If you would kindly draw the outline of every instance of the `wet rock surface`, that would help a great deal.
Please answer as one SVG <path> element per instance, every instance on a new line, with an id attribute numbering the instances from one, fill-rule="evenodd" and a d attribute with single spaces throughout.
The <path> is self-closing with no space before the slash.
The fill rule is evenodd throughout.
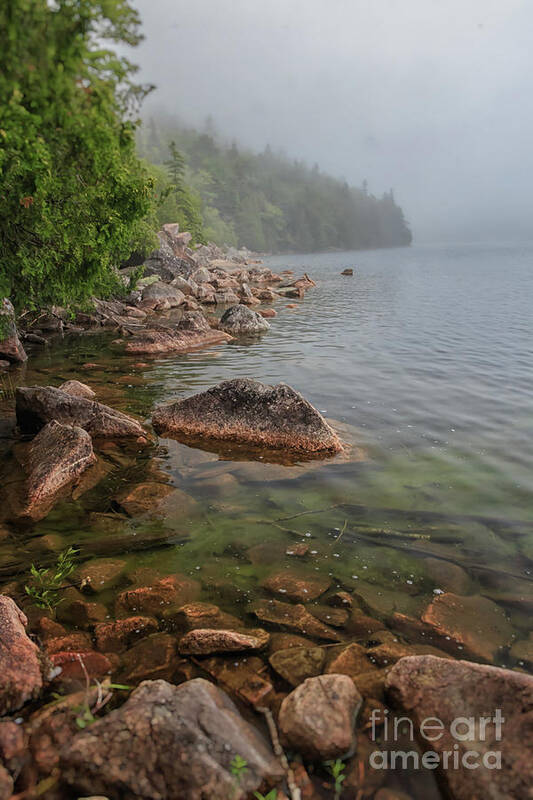
<path id="1" fill-rule="evenodd" d="M 354 730 L 356 716 L 362 703 L 362 698 L 350 679 L 343 675 L 325 675 L 307 679 L 282 701 L 279 716 L 279 728 L 282 739 L 288 747 L 298 751 L 311 760 L 320 760 L 341 758 L 353 752 L 356 742 Z"/>
<path id="2" fill-rule="evenodd" d="M 342 638 L 339 633 L 317 619 L 301 604 L 294 605 L 273 600 L 257 603 L 253 608 L 253 612 L 260 620 L 285 630 L 292 631 L 315 638 L 338 643 Z"/>
<path id="3" fill-rule="evenodd" d="M 191 631 L 183 636 L 179 644 L 179 652 L 184 655 L 206 655 L 223 652 L 239 652 L 263 649 L 268 644 L 269 634 L 261 629 L 244 630 L 240 631 L 204 628 Z"/>
<path id="4" fill-rule="evenodd" d="M 269 661 L 272 668 L 283 678 L 294 687 L 298 685 L 308 678 L 321 674 L 325 659 L 325 652 L 323 648 L 319 647 L 306 648 L 297 646 L 284 649 L 278 650 L 270 656 Z"/>
<path id="5" fill-rule="evenodd" d="M 412 716 L 418 727 L 425 718 L 436 717 L 443 722 L 443 734 L 430 743 L 421 739 L 422 746 L 440 754 L 459 749 L 459 768 L 439 769 L 442 779 L 455 800 L 470 800 L 474 797 L 501 797 L 518 798 L 527 797 L 533 781 L 533 762 L 527 743 L 531 742 L 533 726 L 533 677 L 510 670 L 462 661 L 445 660 L 430 656 L 414 656 L 400 660 L 390 672 L 387 681 L 387 693 L 393 704 Z M 482 760 L 486 753 L 501 751 L 501 769 L 489 768 Z M 461 758 L 468 751 L 475 751 L 480 755 L 477 768 L 468 768 Z M 457 729 L 459 736 L 454 736 L 451 726 L 457 717 L 465 718 L 468 724 Z M 502 721 L 499 727 L 495 717 L 499 708 Z M 486 720 L 481 728 L 481 718 Z M 494 757 L 488 759 L 494 765 Z"/>
<path id="6" fill-rule="evenodd" d="M 58 388 L 62 391 L 76 397 L 83 397 L 87 399 L 94 399 L 96 396 L 95 392 L 87 385 L 77 380 L 70 380 L 61 384 Z"/>
<path id="7" fill-rule="evenodd" d="M 250 335 L 259 334 L 269 330 L 270 326 L 262 316 L 245 305 L 240 304 L 227 309 L 222 316 L 220 320 L 220 327 L 225 331 L 233 335 Z"/>
<path id="8" fill-rule="evenodd" d="M 24 703 L 38 695 L 43 685 L 38 649 L 35 643 L 31 641 L 26 632 L 27 618 L 11 598 L 0 595 L 0 715 L 7 714 L 20 708 Z"/>
<path id="9" fill-rule="evenodd" d="M 339 452 L 342 448 L 339 438 L 318 412 L 295 390 L 284 384 L 271 387 L 249 379 L 237 379 L 223 382 L 209 390 L 169 405 L 156 408 L 152 420 L 155 430 L 160 434 L 183 435 L 188 437 L 240 442 L 268 448 L 285 449 L 313 454 L 330 454 Z"/>
<path id="10" fill-rule="evenodd" d="M 17 422 L 24 433 L 36 433 L 52 420 L 62 424 L 81 427 L 93 437 L 114 438 L 131 437 L 144 439 L 146 434 L 140 423 L 128 416 L 107 406 L 83 397 L 75 396 L 49 386 L 19 387 L 16 391 L 16 406 Z"/>
<path id="11" fill-rule="evenodd" d="M 326 592 L 332 582 L 327 576 L 315 575 L 286 569 L 275 572 L 262 582 L 263 588 L 275 595 L 292 600 L 296 602 L 304 603 L 312 601 L 316 599 Z"/>
<path id="12" fill-rule="evenodd" d="M 161 681 L 143 683 L 123 706 L 75 737 L 62 751 L 63 777 L 79 792 L 119 797 L 176 800 L 214 800 L 224 796 L 242 800 L 255 790 L 278 782 L 283 776 L 283 771 L 263 738 L 241 718 L 235 706 L 223 692 L 204 680 L 196 679 L 177 687 Z M 235 754 L 244 759 L 249 767 L 237 783 L 229 768 Z"/>
<path id="13" fill-rule="evenodd" d="M 28 475 L 22 515 L 37 521 L 47 515 L 60 492 L 78 480 L 82 473 L 96 461 L 91 439 L 88 433 L 80 427 L 60 424 L 54 420 L 45 425 L 33 440 L 30 446 L 25 468 Z"/>
<path id="14" fill-rule="evenodd" d="M 500 648 L 509 645 L 512 638 L 513 628 L 508 621 L 502 608 L 490 600 L 477 595 L 473 596 L 459 596 L 448 592 L 435 598 L 422 616 L 422 622 L 429 626 L 442 639 L 447 637 L 462 646 L 466 652 L 475 658 L 490 662 L 495 658 Z"/>

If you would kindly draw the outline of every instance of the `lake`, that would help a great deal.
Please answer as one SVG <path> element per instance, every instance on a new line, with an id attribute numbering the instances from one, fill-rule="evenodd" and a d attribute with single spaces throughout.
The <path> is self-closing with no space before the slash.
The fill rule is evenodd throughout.
<path id="1" fill-rule="evenodd" d="M 58 384 L 73 377 L 91 384 L 101 401 L 148 421 L 155 404 L 199 391 L 225 379 L 246 375 L 269 383 L 286 382 L 301 392 L 340 432 L 348 447 L 345 455 L 320 462 L 269 463 L 268 453 L 254 459 L 230 449 L 221 455 L 161 438 L 150 451 L 133 452 L 110 442 L 100 453 L 99 484 L 58 505 L 45 520 L 30 526 L 4 524 L 0 547 L 0 578 L 22 598 L 30 563 L 51 564 L 59 551 L 70 544 L 80 549 L 80 561 L 104 557 L 125 562 L 114 584 L 97 593 L 112 619 L 117 594 L 129 585 L 176 573 L 189 577 L 196 587 L 194 599 L 214 604 L 246 625 L 258 625 L 254 604 L 272 596 L 261 584 L 284 570 L 324 581 L 329 590 L 351 592 L 360 610 L 413 643 L 417 635 L 396 624 L 400 615 L 416 621 L 441 594 L 452 592 L 497 609 L 510 632 L 503 644 L 496 638 L 487 660 L 497 664 L 529 668 L 524 648 L 531 627 L 533 550 L 533 248 L 529 246 L 442 245 L 362 252 L 280 256 L 265 259 L 274 272 L 285 268 L 308 273 L 318 284 L 290 309 L 286 300 L 275 304 L 278 313 L 264 337 L 183 355 L 148 360 L 124 355 L 112 344 L 113 334 L 71 335 L 44 350 L 34 349 L 28 365 L 12 372 L 15 384 Z M 458 657 L 483 657 L 485 642 L 472 614 L 452 620 L 460 640 L 463 625 L 466 645 L 450 643 L 448 652 Z M 146 484 L 177 488 L 156 506 L 132 491 Z M 326 625 L 335 623 L 322 597 L 307 605 Z M 58 608 L 58 616 L 69 626 L 68 602 Z M 10 413 L 10 400 L 2 401 L 3 415 Z M 355 270 L 352 278 L 340 274 L 347 266 Z M 291 553 L 296 544 L 302 545 L 300 559 Z"/>

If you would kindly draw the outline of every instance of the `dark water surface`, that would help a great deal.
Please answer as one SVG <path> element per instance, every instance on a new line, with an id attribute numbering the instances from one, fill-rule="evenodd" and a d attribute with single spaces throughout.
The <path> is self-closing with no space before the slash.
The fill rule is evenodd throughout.
<path id="1" fill-rule="evenodd" d="M 112 618 L 115 595 L 128 584 L 127 574 L 140 567 L 152 567 L 164 575 L 175 572 L 192 576 L 201 584 L 198 597 L 240 617 L 246 625 L 257 624 L 249 612 L 255 600 L 271 596 L 259 584 L 265 577 L 286 567 L 331 577 L 332 586 L 354 591 L 362 608 L 394 629 L 393 612 L 419 617 L 438 592 L 453 590 L 494 600 L 512 626 L 512 639 L 493 656 L 496 663 L 527 668 L 528 664 L 510 653 L 510 644 L 528 638 L 532 598 L 533 536 L 533 248 L 468 245 L 268 258 L 273 270 L 306 271 L 319 283 L 293 311 L 280 301 L 270 330 L 261 340 L 235 343 L 191 354 L 154 359 L 124 356 L 106 333 L 69 337 L 44 351 L 34 350 L 28 366 L 13 374 L 14 382 L 55 384 L 74 377 L 90 383 L 102 401 L 148 420 L 155 404 L 198 391 L 230 377 L 249 376 L 271 383 L 285 381 L 299 390 L 338 427 L 351 446 L 350 455 L 324 462 L 289 466 L 228 458 L 163 439 L 149 452 L 132 453 L 111 445 L 99 455 L 103 479 L 95 488 L 57 506 L 46 519 L 29 528 L 6 524 L 0 546 L 1 580 L 23 583 L 31 562 L 53 561 L 57 552 L 70 543 L 80 548 L 80 558 L 120 556 L 128 565 L 116 588 L 100 594 Z M 179 490 L 154 511 L 123 513 L 122 499 L 140 483 L 169 483 Z M 308 542 L 308 556 L 298 563 L 284 551 L 295 542 Z M 354 267 L 354 278 L 339 275 L 345 267 Z M 459 565 L 464 572 L 450 574 L 449 564 Z"/>

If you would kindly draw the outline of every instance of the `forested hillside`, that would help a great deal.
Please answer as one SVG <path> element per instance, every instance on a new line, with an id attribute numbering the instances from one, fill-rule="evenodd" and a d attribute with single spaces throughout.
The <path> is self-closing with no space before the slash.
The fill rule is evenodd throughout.
<path id="1" fill-rule="evenodd" d="M 225 144 L 210 125 L 204 133 L 176 124 L 149 119 L 138 132 L 138 145 L 140 153 L 146 160 L 168 171 L 177 153 L 182 155 L 185 163 L 183 173 L 184 183 L 192 190 L 188 195 L 188 203 L 203 218 L 203 236 L 220 244 L 244 245 L 255 251 L 281 252 L 296 251 L 306 252 L 330 249 L 353 249 L 408 245 L 412 237 L 401 208 L 395 203 L 392 190 L 379 198 L 369 193 L 366 186 L 355 188 L 303 163 L 272 152 L 269 147 L 259 154 L 240 147 L 235 143 Z M 174 194 L 170 194 L 158 209 L 160 223 L 172 221 L 180 215 Z M 165 172 L 159 169 L 161 186 L 165 185 Z"/>

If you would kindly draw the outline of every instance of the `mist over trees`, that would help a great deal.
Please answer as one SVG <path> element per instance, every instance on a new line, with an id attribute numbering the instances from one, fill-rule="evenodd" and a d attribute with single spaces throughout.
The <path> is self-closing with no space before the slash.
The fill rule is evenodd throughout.
<path id="1" fill-rule="evenodd" d="M 407 245 L 411 243 L 412 236 L 401 209 L 395 202 L 392 190 L 377 198 L 369 193 L 366 184 L 361 188 L 350 187 L 346 182 L 322 173 L 316 165 L 311 168 L 304 163 L 275 153 L 268 147 L 261 153 L 254 153 L 234 143 L 228 144 L 222 141 L 209 120 L 203 131 L 152 118 L 144 124 L 138 132 L 139 153 L 152 164 L 166 166 L 171 180 L 175 180 L 171 160 L 181 155 L 184 168 L 181 174 L 190 190 L 186 201 L 202 213 L 204 237 L 217 243 L 246 247 L 259 252 L 323 251 L 329 249 L 355 249 Z M 179 209 L 165 201 L 157 213 L 161 224 L 178 219 Z M 197 226 L 194 233 L 197 240 L 202 240 L 202 234 Z"/>

